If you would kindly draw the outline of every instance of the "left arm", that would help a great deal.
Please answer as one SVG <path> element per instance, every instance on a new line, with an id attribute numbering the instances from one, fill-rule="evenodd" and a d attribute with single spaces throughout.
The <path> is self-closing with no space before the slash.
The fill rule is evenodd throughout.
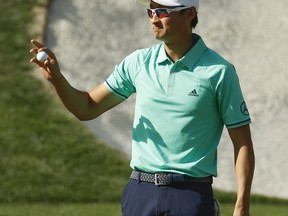
<path id="1" fill-rule="evenodd" d="M 229 135 L 233 143 L 234 147 L 235 166 L 237 186 L 237 198 L 234 210 L 233 216 L 250 216 L 249 210 L 250 206 L 250 195 L 253 176 L 254 172 L 255 162 L 255 158 L 251 136 L 250 128 L 249 125 L 238 127 L 239 128 L 228 129 Z"/>

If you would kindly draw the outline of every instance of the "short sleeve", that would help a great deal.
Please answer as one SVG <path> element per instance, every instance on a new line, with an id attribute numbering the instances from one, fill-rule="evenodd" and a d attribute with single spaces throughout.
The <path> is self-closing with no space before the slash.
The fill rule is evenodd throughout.
<path id="1" fill-rule="evenodd" d="M 115 66 L 115 70 L 113 72 L 107 79 L 104 84 L 105 84 L 107 88 L 113 92 L 116 95 L 122 98 L 122 99 L 126 99 L 132 94 L 136 92 L 136 90 L 133 82 L 134 78 L 134 75 L 137 70 L 137 64 L 134 59 L 135 59 L 133 55 L 137 53 L 133 53 L 122 61 L 120 64 Z"/>
<path id="2" fill-rule="evenodd" d="M 228 65 L 222 69 L 220 79 L 219 79 L 216 91 L 217 95 L 217 100 L 220 114 L 223 120 L 223 121 L 227 128 L 234 128 L 246 125 L 252 122 L 251 121 L 249 114 L 242 92 L 237 74 L 233 65 Z"/>

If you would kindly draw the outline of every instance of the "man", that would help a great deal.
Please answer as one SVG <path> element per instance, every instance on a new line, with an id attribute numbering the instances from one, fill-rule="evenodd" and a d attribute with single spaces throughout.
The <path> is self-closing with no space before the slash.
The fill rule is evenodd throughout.
<path id="1" fill-rule="evenodd" d="M 131 94 L 136 93 L 135 117 L 133 127 L 132 142 L 131 179 L 125 188 L 122 195 L 122 211 L 124 216 L 146 216 L 167 215 L 192 216 L 196 215 L 207 216 L 213 215 L 213 205 L 212 176 L 217 176 L 217 147 L 225 124 L 234 146 L 235 163 L 237 182 L 237 198 L 234 210 L 234 216 L 249 216 L 250 192 L 254 169 L 254 152 L 249 128 L 250 118 L 244 101 L 236 72 L 232 65 L 206 46 L 201 37 L 192 33 L 191 29 L 196 27 L 198 20 L 197 13 L 199 5 L 199 0 L 159 0 L 149 1 L 143 0 L 151 4 L 147 11 L 155 38 L 163 42 L 148 48 L 136 51 L 124 59 L 106 81 L 90 92 L 83 92 L 73 88 L 61 74 L 55 55 L 41 44 L 32 39 L 32 44 L 36 46 L 31 52 L 36 53 L 40 51 L 46 51 L 50 58 L 43 63 L 34 58 L 30 61 L 37 64 L 44 75 L 53 85 L 62 101 L 69 111 L 81 120 L 88 120 L 93 119 L 127 99 Z"/>

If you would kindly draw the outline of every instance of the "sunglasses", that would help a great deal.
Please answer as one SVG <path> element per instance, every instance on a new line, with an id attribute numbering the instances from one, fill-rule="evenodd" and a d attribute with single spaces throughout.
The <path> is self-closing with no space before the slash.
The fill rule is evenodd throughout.
<path id="1" fill-rule="evenodd" d="M 151 19 L 154 17 L 155 13 L 159 19 L 165 18 L 170 16 L 170 13 L 177 11 L 180 11 L 191 7 L 177 7 L 175 8 L 170 8 L 172 9 L 164 8 L 148 9 L 147 8 L 147 13 L 150 19 Z"/>

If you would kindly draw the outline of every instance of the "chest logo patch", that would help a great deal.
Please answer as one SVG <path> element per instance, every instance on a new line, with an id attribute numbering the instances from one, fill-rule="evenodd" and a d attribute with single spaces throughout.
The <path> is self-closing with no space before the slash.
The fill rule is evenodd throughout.
<path id="1" fill-rule="evenodd" d="M 194 89 L 190 92 L 189 92 L 188 96 L 191 96 L 198 97 L 199 95 L 196 90 L 197 89 Z"/>

